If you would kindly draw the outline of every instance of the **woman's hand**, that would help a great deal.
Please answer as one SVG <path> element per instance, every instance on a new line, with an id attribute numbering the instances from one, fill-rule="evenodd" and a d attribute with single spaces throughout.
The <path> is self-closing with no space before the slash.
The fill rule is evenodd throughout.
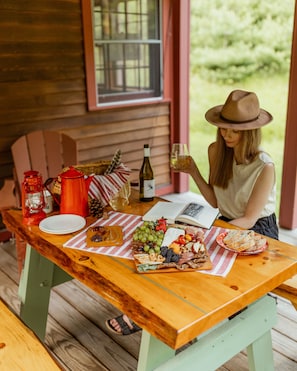
<path id="1" fill-rule="evenodd" d="M 175 172 L 182 172 L 187 173 L 191 175 L 196 171 L 197 167 L 195 162 L 191 156 L 189 155 L 184 157 L 186 157 L 187 158 L 182 161 L 179 160 L 175 165 L 176 166 L 171 169 Z"/>
<path id="2" fill-rule="evenodd" d="M 196 184 L 202 195 L 211 206 L 216 208 L 217 206 L 217 202 L 212 186 L 208 184 L 202 176 L 194 160 L 190 155 L 189 157 L 189 161 L 188 166 L 183 168 L 183 169 L 178 168 L 172 170 L 176 172 L 181 172 L 188 173 L 192 178 Z"/>

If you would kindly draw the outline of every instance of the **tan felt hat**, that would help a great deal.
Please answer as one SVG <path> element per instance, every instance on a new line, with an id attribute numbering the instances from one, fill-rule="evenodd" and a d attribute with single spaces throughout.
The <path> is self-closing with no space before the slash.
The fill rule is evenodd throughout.
<path id="1" fill-rule="evenodd" d="M 272 114 L 260 108 L 258 97 L 255 93 L 241 90 L 234 90 L 229 95 L 224 105 L 215 106 L 207 111 L 205 115 L 206 120 L 217 127 L 224 128 L 229 128 L 237 130 L 248 130 L 260 128 L 273 120 Z"/>

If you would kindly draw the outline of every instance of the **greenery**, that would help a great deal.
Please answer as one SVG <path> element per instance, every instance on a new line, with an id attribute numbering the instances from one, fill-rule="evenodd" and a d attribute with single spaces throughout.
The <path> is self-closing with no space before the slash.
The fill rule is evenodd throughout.
<path id="1" fill-rule="evenodd" d="M 227 83 L 240 82 L 252 76 L 270 76 L 275 73 L 279 74 L 288 72 L 291 48 L 290 49 L 294 9 L 294 1 L 290 0 L 262 2 L 258 0 L 214 0 L 210 1 L 191 1 L 191 45 L 192 49 L 191 56 L 192 60 L 191 67 L 193 73 L 198 74 L 211 81 Z"/>
<path id="2" fill-rule="evenodd" d="M 294 9 L 294 0 L 262 2 L 251 0 L 243 0 L 239 2 L 232 0 L 214 0 L 210 2 L 192 1 L 191 18 L 191 68 L 190 91 L 190 144 L 191 152 L 197 163 L 204 177 L 208 179 L 208 167 L 207 148 L 216 137 L 216 128 L 205 121 L 204 114 L 209 108 L 218 104 L 223 104 L 231 91 L 237 88 L 256 92 L 259 98 L 261 107 L 269 111 L 274 117 L 273 122 L 262 129 L 263 136 L 262 143 L 263 148 L 273 157 L 276 165 L 278 203 L 280 196 L 281 180 L 286 117 L 291 46 L 292 25 Z M 200 193 L 191 178 L 189 190 Z"/>

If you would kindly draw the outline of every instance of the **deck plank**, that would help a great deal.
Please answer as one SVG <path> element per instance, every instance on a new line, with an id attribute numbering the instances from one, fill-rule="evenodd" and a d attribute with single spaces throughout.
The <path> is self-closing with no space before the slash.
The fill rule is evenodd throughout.
<path id="1" fill-rule="evenodd" d="M 114 340 L 115 343 L 122 347 L 127 348 L 127 350 L 136 360 L 138 357 L 141 334 L 140 332 L 134 334 L 128 337 L 116 335 L 107 330 L 105 325 L 105 321 L 110 318 L 121 314 L 121 312 L 107 302 L 93 291 L 76 280 L 73 280 L 63 287 L 57 288 L 55 290 L 66 297 L 70 304 L 76 307 L 79 311 L 99 328 L 102 335 L 106 335 Z M 73 295 L 74 291 L 76 295 Z"/>
<path id="2" fill-rule="evenodd" d="M 137 365 L 137 359 L 132 356 L 123 348 L 107 335 L 90 319 L 90 315 L 94 318 L 100 316 L 100 308 L 96 303 L 92 306 L 87 304 L 88 301 L 86 295 L 78 295 L 76 290 L 75 295 L 71 287 L 66 291 L 70 294 L 66 298 L 62 298 L 53 290 L 50 303 L 50 309 L 49 311 L 51 315 L 55 314 L 55 319 L 60 323 L 62 323 L 65 330 L 72 334 L 73 337 L 92 354 L 92 358 L 96 359 L 98 357 L 108 370 L 117 368 L 118 364 L 121 364 L 122 370 L 129 370 L 136 369 Z M 72 299 L 77 298 L 81 296 L 73 306 L 72 304 Z M 85 314 L 80 311 L 80 307 L 85 306 Z M 65 286 L 70 286 L 68 283 L 67 284 L 63 284 L 61 290 L 65 290 Z"/>

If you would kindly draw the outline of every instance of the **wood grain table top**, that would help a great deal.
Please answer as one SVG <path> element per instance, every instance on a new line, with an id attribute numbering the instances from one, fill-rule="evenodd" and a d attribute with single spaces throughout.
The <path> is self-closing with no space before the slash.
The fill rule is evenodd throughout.
<path id="1" fill-rule="evenodd" d="M 127 314 L 140 326 L 172 348 L 176 349 L 263 296 L 297 273 L 297 250 L 294 246 L 268 238 L 268 249 L 258 255 L 244 256 L 238 256 L 229 274 L 225 277 L 221 277 L 195 272 L 140 274 L 136 272 L 134 262 L 131 260 L 90 253 L 62 247 L 64 243 L 75 234 L 61 235 L 54 235 L 41 232 L 38 226 L 23 226 L 21 210 L 11 210 L 2 211 L 3 221 L 9 230 L 16 233 L 42 255 L 47 258 L 75 278 L 96 292 L 120 310 Z M 151 203 L 141 203 L 133 193 L 129 205 L 124 212 L 142 216 L 158 199 Z M 217 220 L 214 225 L 226 228 L 233 228 L 230 224 Z M 91 224 L 95 219 L 88 216 L 87 225 Z"/>

